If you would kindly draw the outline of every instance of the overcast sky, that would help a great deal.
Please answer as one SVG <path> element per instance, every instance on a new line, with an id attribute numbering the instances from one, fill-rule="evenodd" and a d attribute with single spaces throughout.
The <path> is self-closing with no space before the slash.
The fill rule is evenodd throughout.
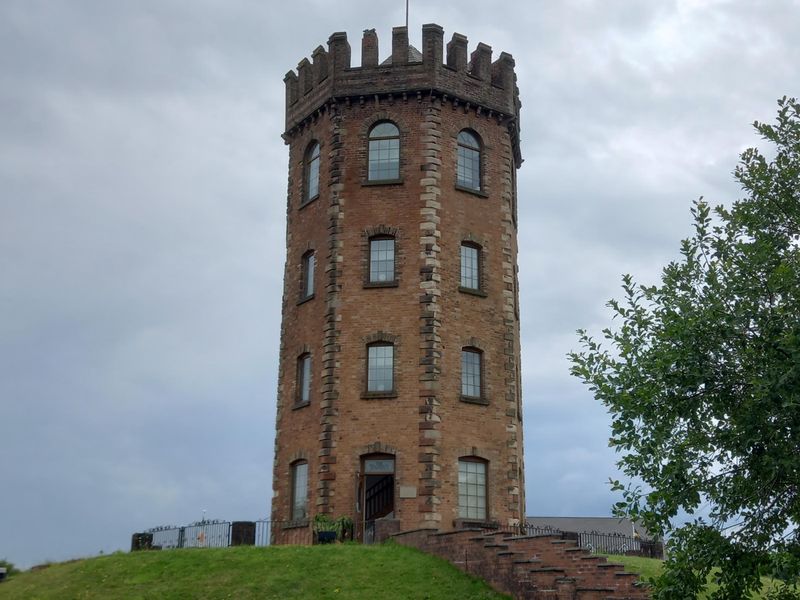
<path id="1" fill-rule="evenodd" d="M 269 514 L 285 222 L 287 149 L 280 138 L 284 121 L 284 74 L 336 31 L 347 31 L 358 66 L 361 30 L 376 27 L 384 59 L 389 51 L 391 28 L 404 22 L 403 0 L 322 1 L 184 0 L 5 0 L 0 3 L 0 555 L 22 566 L 128 548 L 132 532 L 163 524 L 182 524 L 202 518 L 257 519 Z M 569 373 L 565 353 L 577 347 L 576 328 L 598 331 L 609 323 L 608 298 L 618 297 L 622 272 L 652 284 L 690 230 L 689 206 L 701 194 L 713 203 L 729 203 L 740 196 L 731 174 L 741 150 L 759 143 L 750 124 L 754 119 L 772 121 L 778 96 L 800 94 L 799 1 L 703 1 L 577 0 L 520 2 L 411 0 L 410 39 L 419 48 L 423 22 L 468 35 L 471 51 L 480 40 L 515 57 L 522 103 L 522 168 L 519 174 L 520 291 L 522 308 L 524 423 L 528 515 L 605 515 L 615 500 L 605 481 L 616 474 L 606 412 Z"/>

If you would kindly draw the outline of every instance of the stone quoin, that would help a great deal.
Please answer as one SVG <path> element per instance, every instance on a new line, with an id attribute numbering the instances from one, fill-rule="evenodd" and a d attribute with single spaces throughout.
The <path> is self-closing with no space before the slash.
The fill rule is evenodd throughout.
<path id="1" fill-rule="evenodd" d="M 272 512 L 274 543 L 285 542 L 292 527 L 306 527 L 316 514 L 352 517 L 357 537 L 367 542 L 397 531 L 429 526 L 444 531 L 468 525 L 517 525 L 525 518 L 517 264 L 517 171 L 522 161 L 519 144 L 519 102 L 513 58 L 503 51 L 493 62 L 491 48 L 480 42 L 470 54 L 466 37 L 456 32 L 445 46 L 442 27 L 423 25 L 421 51 L 409 45 L 407 27 L 393 28 L 391 56 L 381 59 L 375 30 L 363 34 L 361 66 L 351 66 L 351 49 L 345 33 L 336 33 L 286 76 L 286 119 L 284 139 L 289 148 L 286 248 L 277 402 Z"/>

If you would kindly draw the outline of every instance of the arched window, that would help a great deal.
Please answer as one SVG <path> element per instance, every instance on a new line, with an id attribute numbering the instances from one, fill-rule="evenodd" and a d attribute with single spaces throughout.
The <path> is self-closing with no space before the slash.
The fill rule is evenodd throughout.
<path id="1" fill-rule="evenodd" d="M 312 363 L 310 353 L 304 353 L 298 357 L 297 366 L 297 392 L 295 401 L 298 406 L 310 403 L 311 381 L 312 375 L 311 371 Z"/>
<path id="2" fill-rule="evenodd" d="M 309 251 L 303 255 L 301 267 L 301 278 L 302 276 L 301 292 L 300 296 L 301 300 L 308 299 L 314 295 L 314 281 L 316 260 L 314 251 Z"/>
<path id="3" fill-rule="evenodd" d="M 387 283 L 396 281 L 395 268 L 395 238 L 387 235 L 373 236 L 369 240 L 369 275 L 368 279 L 369 283 Z"/>
<path id="4" fill-rule="evenodd" d="M 483 354 L 478 348 L 470 347 L 462 347 L 461 374 L 461 395 L 466 398 L 479 399 L 483 397 L 482 377 L 483 365 Z"/>
<path id="5" fill-rule="evenodd" d="M 466 519 L 487 520 L 487 465 L 486 461 L 472 456 L 459 458 L 458 465 L 459 470 L 458 477 L 458 500 L 459 518 Z"/>
<path id="6" fill-rule="evenodd" d="M 458 134 L 457 159 L 457 178 L 456 182 L 458 186 L 471 190 L 481 191 L 481 148 L 480 141 L 476 134 L 467 130 L 463 130 Z"/>
<path id="7" fill-rule="evenodd" d="M 307 150 L 304 163 L 305 175 L 304 179 L 305 183 L 304 196 L 303 201 L 308 202 L 316 198 L 319 194 L 320 158 L 320 144 L 313 141 Z"/>
<path id="8" fill-rule="evenodd" d="M 308 464 L 305 460 L 296 462 L 291 465 L 292 488 L 291 501 L 291 520 L 296 521 L 308 518 Z"/>
<path id="9" fill-rule="evenodd" d="M 390 122 L 380 122 L 369 131 L 368 156 L 368 181 L 399 180 L 399 172 L 400 140 L 398 127 Z"/>
<path id="10" fill-rule="evenodd" d="M 378 342 L 367 345 L 367 393 L 390 393 L 394 391 L 394 344 L 387 342 Z"/>
<path id="11" fill-rule="evenodd" d="M 481 248 L 476 243 L 463 242 L 460 248 L 460 287 L 469 290 L 480 290 L 482 277 L 481 268 Z"/>

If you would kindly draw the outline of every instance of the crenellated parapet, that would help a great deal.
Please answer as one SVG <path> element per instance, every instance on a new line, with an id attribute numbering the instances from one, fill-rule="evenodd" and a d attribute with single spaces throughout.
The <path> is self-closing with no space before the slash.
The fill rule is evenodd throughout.
<path id="1" fill-rule="evenodd" d="M 511 131 L 517 163 L 521 162 L 519 150 L 519 100 L 513 57 L 504 51 L 492 62 L 492 47 L 480 42 L 469 55 L 467 37 L 456 32 L 444 48 L 444 30 L 437 24 L 424 24 L 422 30 L 422 51 L 410 46 L 407 27 L 393 27 L 391 55 L 381 62 L 379 55 L 378 37 L 374 29 L 365 30 L 362 37 L 361 66 L 351 66 L 351 48 L 344 31 L 330 35 L 327 52 L 321 45 L 312 52 L 311 61 L 303 57 L 295 71 L 289 71 L 284 78 L 286 86 L 286 134 L 290 135 L 307 120 L 337 103 L 363 102 L 387 98 L 419 99 L 435 97 L 468 110 L 474 110 L 506 124 Z"/>

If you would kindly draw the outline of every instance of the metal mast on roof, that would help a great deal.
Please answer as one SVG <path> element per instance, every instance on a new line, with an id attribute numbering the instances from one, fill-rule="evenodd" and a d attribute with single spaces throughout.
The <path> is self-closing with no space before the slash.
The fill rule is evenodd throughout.
<path id="1" fill-rule="evenodd" d="M 406 0 L 406 18 L 405 23 L 406 29 L 408 28 L 408 24 L 409 6 L 409 0 Z"/>

